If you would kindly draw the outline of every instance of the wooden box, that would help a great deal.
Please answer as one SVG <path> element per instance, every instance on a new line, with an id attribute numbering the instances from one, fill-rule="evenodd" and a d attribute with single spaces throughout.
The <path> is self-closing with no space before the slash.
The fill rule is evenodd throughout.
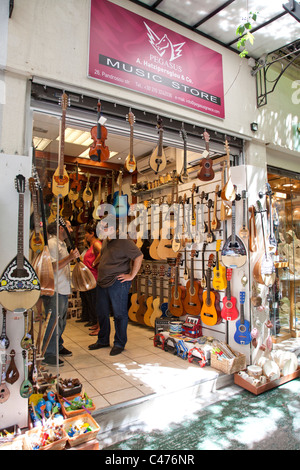
<path id="1" fill-rule="evenodd" d="M 68 444 L 72 447 L 79 445 L 90 440 L 95 439 L 97 435 L 100 430 L 100 428 L 96 421 L 88 413 L 84 413 L 75 417 L 66 419 L 64 422 L 64 429 L 68 437 Z M 72 426 L 76 424 L 79 420 L 80 423 L 88 423 L 92 430 L 86 433 L 78 435 L 71 437 L 68 434 L 68 432 Z"/>
<path id="2" fill-rule="evenodd" d="M 286 383 L 296 378 L 300 377 L 300 367 L 293 373 L 279 378 L 279 379 L 272 381 L 266 383 L 266 384 L 258 386 L 255 386 L 246 380 L 236 373 L 235 375 L 234 373 L 234 383 L 238 385 L 256 395 L 260 395 L 260 394 L 277 387 Z"/>

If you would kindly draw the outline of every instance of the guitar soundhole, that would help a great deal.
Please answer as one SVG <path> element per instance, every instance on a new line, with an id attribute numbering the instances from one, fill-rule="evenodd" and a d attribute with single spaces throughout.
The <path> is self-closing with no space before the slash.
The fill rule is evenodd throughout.
<path id="1" fill-rule="evenodd" d="M 204 167 L 206 169 L 210 169 L 211 167 L 211 166 L 210 162 L 205 162 Z"/>
<path id="2" fill-rule="evenodd" d="M 239 330 L 241 333 L 245 333 L 246 329 L 245 325 L 240 325 Z"/>

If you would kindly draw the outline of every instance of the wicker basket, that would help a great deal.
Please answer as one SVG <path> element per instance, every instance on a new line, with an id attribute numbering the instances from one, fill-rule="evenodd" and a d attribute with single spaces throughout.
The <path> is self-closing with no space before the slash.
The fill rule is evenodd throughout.
<path id="1" fill-rule="evenodd" d="M 67 435 L 71 427 L 77 422 L 84 423 L 88 423 L 92 430 L 92 431 L 73 437 L 68 437 L 68 442 L 71 447 L 77 446 L 87 441 L 95 439 L 100 429 L 99 425 L 97 423 L 87 412 L 78 416 L 64 420 L 64 429 Z"/>
<path id="2" fill-rule="evenodd" d="M 244 370 L 246 367 L 246 357 L 245 355 L 241 353 L 236 352 L 234 353 L 238 355 L 237 356 L 231 359 L 223 358 L 219 355 L 214 353 L 211 354 L 211 367 L 221 371 L 226 374 L 231 374 L 241 371 L 239 370 Z"/>
<path id="3" fill-rule="evenodd" d="M 86 413 L 86 409 L 82 408 L 75 410 L 71 410 L 67 411 L 66 408 L 68 408 L 68 405 L 61 396 L 58 396 L 58 399 L 61 405 L 62 409 L 62 413 L 65 418 L 71 418 L 75 416 L 82 415 L 80 414 Z M 80 394 L 68 397 L 67 401 L 71 401 L 75 398 L 81 396 L 81 394 Z M 94 411 L 96 408 L 93 402 L 93 406 L 88 408 L 88 411 Z"/>
<path id="4" fill-rule="evenodd" d="M 68 437 L 63 428 L 62 430 L 62 438 L 59 440 L 45 446 L 39 448 L 39 450 L 62 450 L 65 448 L 67 441 Z M 26 432 L 29 444 L 32 448 L 32 440 L 34 437 L 34 435 L 41 432 L 40 429 L 42 428 L 32 428 L 32 429 Z"/>

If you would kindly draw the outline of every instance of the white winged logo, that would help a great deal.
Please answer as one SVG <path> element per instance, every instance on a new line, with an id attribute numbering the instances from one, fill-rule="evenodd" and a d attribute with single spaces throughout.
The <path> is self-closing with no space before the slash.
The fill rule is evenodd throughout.
<path id="1" fill-rule="evenodd" d="M 147 29 L 148 33 L 149 42 L 159 55 L 161 57 L 169 53 L 170 57 L 166 60 L 172 61 L 182 56 L 182 47 L 184 46 L 185 42 L 177 44 L 176 45 L 172 43 L 166 34 L 160 39 L 149 26 L 144 22 Z"/>

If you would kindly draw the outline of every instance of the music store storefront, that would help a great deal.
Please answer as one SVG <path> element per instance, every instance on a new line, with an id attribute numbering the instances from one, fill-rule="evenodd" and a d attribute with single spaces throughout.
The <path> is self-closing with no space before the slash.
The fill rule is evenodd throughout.
<path id="1" fill-rule="evenodd" d="M 234 382 L 256 394 L 298 377 L 300 294 L 300 175 L 297 169 L 299 146 L 299 124 L 296 109 L 297 95 L 288 76 L 284 74 L 265 106 L 257 108 L 256 77 L 251 75 L 247 61 L 231 50 L 149 11 L 131 2 L 102 0 L 58 2 L 42 11 L 39 2 L 26 0 L 16 4 L 9 15 L 1 14 L 1 38 L 6 52 L 1 58 L 0 144 L 1 244 L 2 248 L 0 300 L 2 377 L 0 401 L 1 428 L 17 425 L 23 430 L 41 421 L 51 428 L 50 419 L 56 412 L 70 419 L 83 413 L 89 426 L 88 437 L 95 438 L 101 425 L 104 432 L 108 412 L 169 389 L 157 373 L 158 387 L 147 376 L 156 368 L 174 371 L 178 392 L 181 373 L 191 367 L 199 374 L 189 386 L 208 380 L 222 384 Z M 144 254 L 142 266 L 132 285 L 128 303 L 128 342 L 123 352 L 113 360 L 107 351 L 90 351 L 87 346 L 96 341 L 88 327 L 78 321 L 82 314 L 82 292 L 90 288 L 90 277 L 78 269 L 81 263 L 73 262 L 73 292 L 69 299 L 65 343 L 74 356 L 64 358 L 64 367 L 49 367 L 42 363 L 47 317 L 40 295 L 55 295 L 51 284 L 58 274 L 42 261 L 47 258 L 46 227 L 61 216 L 72 225 L 71 243 L 83 254 L 85 249 L 85 224 L 94 221 L 97 225 L 110 207 L 114 211 L 122 234 L 133 239 Z M 60 436 L 43 443 L 36 431 L 26 442 L 32 446 L 83 442 L 82 432 L 65 421 Z M 121 381 L 115 390 L 106 385 Z M 95 421 L 84 411 L 91 408 Z M 60 190 L 53 191 L 54 180 Z"/>

